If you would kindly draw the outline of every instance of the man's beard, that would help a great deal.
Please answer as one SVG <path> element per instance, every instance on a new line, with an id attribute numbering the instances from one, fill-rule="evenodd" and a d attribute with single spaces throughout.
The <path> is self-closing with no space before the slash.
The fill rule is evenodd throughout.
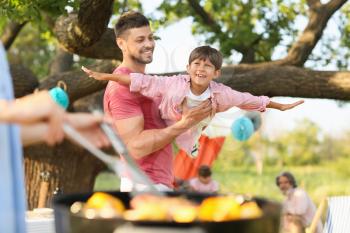
<path id="1" fill-rule="evenodd" d="M 152 62 L 153 58 L 153 53 L 152 56 L 149 58 L 142 58 L 142 53 L 150 50 L 153 52 L 154 49 L 145 49 L 141 51 L 139 55 L 140 56 L 136 56 L 131 54 L 130 57 L 132 60 L 140 64 L 148 64 Z"/>
<path id="2" fill-rule="evenodd" d="M 153 59 L 152 57 L 149 59 L 144 59 L 141 57 L 137 57 L 133 55 L 131 55 L 130 58 L 134 61 L 140 64 L 147 64 L 151 63 Z"/>

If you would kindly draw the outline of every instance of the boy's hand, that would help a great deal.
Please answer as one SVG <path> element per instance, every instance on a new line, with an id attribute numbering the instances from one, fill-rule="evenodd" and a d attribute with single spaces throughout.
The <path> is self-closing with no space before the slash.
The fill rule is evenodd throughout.
<path id="1" fill-rule="evenodd" d="M 96 72 L 89 69 L 83 66 L 80 68 L 90 77 L 95 79 L 96 80 L 104 81 L 111 80 L 111 74 L 105 73 Z"/>
<path id="2" fill-rule="evenodd" d="M 304 103 L 304 100 L 299 100 L 299 101 L 289 104 L 281 104 L 281 106 L 279 110 L 283 111 L 291 109 L 299 105 Z"/>

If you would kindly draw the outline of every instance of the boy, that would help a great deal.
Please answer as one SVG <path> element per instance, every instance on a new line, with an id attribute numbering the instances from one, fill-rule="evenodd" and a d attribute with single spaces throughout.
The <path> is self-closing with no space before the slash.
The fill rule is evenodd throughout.
<path id="1" fill-rule="evenodd" d="M 282 104 L 271 101 L 268 96 L 254 96 L 248 93 L 244 93 L 236 91 L 222 84 L 211 81 L 219 77 L 222 63 L 222 56 L 219 51 L 209 46 L 201 46 L 193 50 L 190 55 L 187 67 L 188 75 L 178 75 L 166 78 L 165 77 L 145 75 L 138 73 L 131 73 L 130 75 L 120 74 L 110 74 L 94 72 L 84 67 L 81 68 L 91 77 L 97 80 L 108 80 L 115 81 L 123 85 L 130 85 L 130 92 L 138 92 L 145 96 L 150 98 L 161 97 L 162 99 L 159 108 L 162 117 L 168 126 L 181 119 L 181 114 L 185 113 L 188 109 L 196 106 L 206 100 L 210 99 L 212 104 L 212 115 L 176 138 L 177 143 L 181 149 L 185 150 L 188 155 L 194 158 L 198 155 L 198 140 L 202 131 L 208 124 L 215 113 L 225 111 L 234 106 L 250 111 L 258 111 L 263 112 L 267 108 L 274 108 L 282 111 L 290 109 L 303 103 L 303 99 L 291 104 Z"/>

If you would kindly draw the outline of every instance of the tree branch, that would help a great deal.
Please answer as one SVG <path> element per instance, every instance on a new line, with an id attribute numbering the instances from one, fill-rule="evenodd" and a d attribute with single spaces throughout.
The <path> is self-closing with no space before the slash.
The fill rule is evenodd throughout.
<path id="1" fill-rule="evenodd" d="M 215 21 L 210 14 L 203 9 L 200 5 L 197 0 L 188 0 L 189 5 L 202 20 L 203 23 L 212 28 L 213 32 L 220 33 L 221 33 L 221 28 Z"/>
<path id="2" fill-rule="evenodd" d="M 26 23 L 27 22 L 19 23 L 11 21 L 6 26 L 3 33 L 0 38 L 6 50 L 8 50 L 11 46 L 19 33 L 23 27 Z"/>
<path id="3" fill-rule="evenodd" d="M 202 6 L 201 7 L 197 0 L 188 0 L 188 2 L 190 6 L 198 16 L 202 19 L 202 23 L 210 27 L 213 32 L 219 34 L 223 33 L 220 26 L 207 11 L 204 10 Z M 247 46 L 240 44 L 233 45 L 233 49 L 239 52 L 243 55 L 242 63 L 250 63 L 254 62 L 254 59 L 255 49 L 252 47 L 256 44 L 261 40 L 262 36 L 258 36 L 251 44 L 251 45 Z"/>
<path id="4" fill-rule="evenodd" d="M 72 53 L 92 58 L 110 58 L 121 59 L 121 53 L 115 44 L 115 37 L 113 31 L 110 29 L 107 30 L 107 26 L 112 12 L 113 0 L 85 0 L 81 2 L 78 14 L 70 14 L 65 17 L 62 16 L 57 19 L 54 30 L 59 43 L 67 50 Z"/>
<path id="5" fill-rule="evenodd" d="M 350 72 L 326 71 L 317 71 L 291 66 L 269 66 L 249 69 L 247 66 L 242 69 L 241 65 L 225 67 L 222 71 L 222 75 L 218 81 L 223 83 L 237 90 L 250 92 L 256 95 L 279 96 L 301 97 L 308 98 L 320 98 L 344 100 L 350 100 Z"/>
<path id="6" fill-rule="evenodd" d="M 70 53 L 58 47 L 56 47 L 56 55 L 50 65 L 50 75 L 57 74 L 61 72 L 65 72 L 71 69 L 73 64 L 73 54 Z"/>
<path id="7" fill-rule="evenodd" d="M 243 64 L 223 67 L 220 78 L 215 80 L 242 92 L 249 92 L 255 95 L 266 95 L 271 97 L 276 96 L 315 98 L 346 100 L 350 100 L 350 72 L 324 71 L 315 71 L 303 68 L 292 66 L 281 66 L 268 64 L 264 66 L 258 66 Z M 173 76 L 175 73 L 171 73 Z"/>
<path id="8" fill-rule="evenodd" d="M 39 82 L 37 78 L 32 72 L 31 70 L 24 66 L 20 64 L 10 64 L 10 70 L 13 81 L 13 85 L 15 97 L 17 98 L 33 93 L 34 90 L 39 87 Z"/>
<path id="9" fill-rule="evenodd" d="M 77 70 L 79 71 L 72 71 L 51 75 L 41 82 L 38 89 L 51 89 L 57 85 L 58 81 L 62 81 L 66 83 L 67 87 L 67 91 L 71 103 L 78 99 L 101 90 L 106 86 L 107 82 L 97 81 L 93 79 L 88 77 L 83 71 Z M 97 65 L 91 68 L 100 72 L 111 73 L 115 67 L 115 65 L 113 62 L 103 61 L 102 63 Z"/>
<path id="10" fill-rule="evenodd" d="M 306 1 L 308 6 L 310 7 L 308 8 L 312 8 L 319 7 L 321 4 L 320 0 L 308 0 Z"/>
<path id="11" fill-rule="evenodd" d="M 78 15 L 78 20 L 77 24 L 78 28 L 76 30 L 76 34 L 79 38 L 80 31 L 84 35 L 82 39 L 87 40 L 82 42 L 85 45 L 89 46 L 97 41 L 107 28 L 110 18 L 112 14 L 114 0 L 83 0 L 80 4 Z"/>
<path id="12" fill-rule="evenodd" d="M 281 60 L 273 62 L 274 64 L 285 65 L 289 65 L 302 66 L 306 61 L 314 48 L 321 37 L 323 32 L 327 25 L 328 21 L 335 12 L 343 6 L 348 0 L 331 0 L 328 4 L 324 5 L 320 4 L 320 2 L 316 0 L 308 0 L 309 10 L 309 21 L 306 27 L 301 35 L 297 41 L 293 45 L 289 51 L 287 56 Z"/>

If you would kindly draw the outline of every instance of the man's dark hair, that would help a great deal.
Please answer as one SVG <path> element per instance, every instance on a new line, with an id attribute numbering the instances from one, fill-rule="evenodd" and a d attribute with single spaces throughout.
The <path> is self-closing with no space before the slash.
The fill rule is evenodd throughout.
<path id="1" fill-rule="evenodd" d="M 212 173 L 210 167 L 206 165 L 202 165 L 202 167 L 201 165 L 198 171 L 198 175 L 205 178 L 211 176 Z"/>
<path id="2" fill-rule="evenodd" d="M 286 177 L 291 185 L 295 188 L 297 187 L 297 184 L 295 179 L 296 178 L 292 175 L 293 174 L 287 171 L 281 173 L 276 177 L 275 181 L 277 186 L 279 187 L 279 178 L 283 176 L 284 177 Z"/>
<path id="3" fill-rule="evenodd" d="M 117 38 L 119 37 L 126 31 L 133 28 L 138 28 L 150 25 L 148 19 L 142 14 L 138 12 L 133 11 L 129 11 L 124 13 L 123 13 L 120 17 L 118 21 L 115 25 L 114 28 L 115 34 Z"/>
<path id="4" fill-rule="evenodd" d="M 189 59 L 189 64 L 191 64 L 194 60 L 199 59 L 203 60 L 208 59 L 214 66 L 216 70 L 217 70 L 221 69 L 223 58 L 222 59 L 222 54 L 217 50 L 209 46 L 202 46 L 195 48 L 191 53 Z"/>

